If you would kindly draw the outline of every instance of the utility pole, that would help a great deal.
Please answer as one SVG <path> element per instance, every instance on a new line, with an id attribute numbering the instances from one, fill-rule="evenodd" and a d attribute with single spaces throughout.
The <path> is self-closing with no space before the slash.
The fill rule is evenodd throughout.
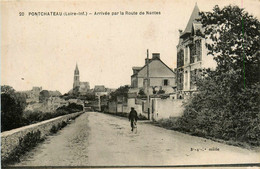
<path id="1" fill-rule="evenodd" d="M 98 99 L 99 103 L 98 102 L 99 106 L 99 110 L 101 113 L 101 97 L 102 96 L 98 95 Z"/>
<path id="2" fill-rule="evenodd" d="M 150 86 L 149 81 L 149 51 L 147 48 L 147 64 L 146 62 L 147 66 L 147 101 L 148 115 L 148 120 L 150 120 L 150 107 L 149 92 L 149 84 Z"/>

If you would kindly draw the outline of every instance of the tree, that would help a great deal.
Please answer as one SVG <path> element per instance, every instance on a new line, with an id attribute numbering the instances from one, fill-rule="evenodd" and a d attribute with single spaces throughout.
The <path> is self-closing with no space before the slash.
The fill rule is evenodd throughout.
<path id="1" fill-rule="evenodd" d="M 230 139 L 249 143 L 253 145 L 260 145 L 260 113 L 260 107 L 259 102 L 260 98 L 259 65 L 260 28 L 260 24 L 257 19 L 240 8 L 236 6 L 229 5 L 221 9 L 217 6 L 214 7 L 213 12 L 204 12 L 200 13 L 201 17 L 200 21 L 205 29 L 203 35 L 206 39 L 206 45 L 208 49 L 208 54 L 212 54 L 217 63 L 217 67 L 215 71 L 203 70 L 201 74 L 201 78 L 197 79 L 196 83 L 198 91 L 186 104 L 183 117 L 179 121 L 181 127 L 185 130 L 194 133 L 225 139 Z"/>
<path id="2" fill-rule="evenodd" d="M 259 51 L 260 41 L 260 23 L 258 20 L 243 9 L 236 6 L 232 6 L 230 5 L 220 9 L 218 5 L 213 8 L 213 12 L 200 12 L 201 18 L 200 20 L 205 28 L 205 38 L 209 40 L 206 45 L 210 54 L 214 55 L 214 59 L 216 60 L 218 65 L 216 71 L 220 74 L 224 72 L 230 72 L 235 73 L 237 77 L 236 84 L 242 86 L 250 85 L 255 83 L 259 81 L 259 69 L 260 61 L 259 57 L 255 56 L 256 52 Z"/>
<path id="3" fill-rule="evenodd" d="M 110 93 L 110 100 L 112 101 L 116 101 L 118 96 L 123 96 L 121 97 L 127 98 L 128 96 L 129 86 L 127 85 L 123 86 L 122 86 L 117 89 L 113 92 Z"/>
<path id="4" fill-rule="evenodd" d="M 143 89 L 140 89 L 138 93 L 138 95 L 142 96 L 146 96 L 146 95 Z"/>
<path id="5" fill-rule="evenodd" d="M 153 94 L 156 94 L 157 91 L 155 89 L 158 87 L 156 86 L 151 86 L 153 90 Z"/>
<path id="6" fill-rule="evenodd" d="M 15 89 L 14 91 L 13 87 L 7 85 L 3 85 L 2 87 L 1 85 L 1 93 L 12 94 L 16 93 L 15 92 Z"/>
<path id="7" fill-rule="evenodd" d="M 45 90 L 42 90 L 40 93 L 39 97 L 39 101 L 42 103 L 47 101 L 47 100 L 50 96 L 49 91 Z"/>
<path id="8" fill-rule="evenodd" d="M 159 94 L 165 94 L 165 91 L 162 89 L 161 89 L 156 93 Z"/>
<path id="9" fill-rule="evenodd" d="M 15 90 L 10 86 L 1 86 L 1 130 L 4 131 L 9 130 L 22 126 L 22 114 L 24 109 L 26 105 L 26 100 L 25 95 L 15 92 Z"/>

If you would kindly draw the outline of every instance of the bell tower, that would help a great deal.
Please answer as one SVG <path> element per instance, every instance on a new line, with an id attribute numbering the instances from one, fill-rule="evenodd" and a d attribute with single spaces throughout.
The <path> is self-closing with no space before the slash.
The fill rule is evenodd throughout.
<path id="1" fill-rule="evenodd" d="M 73 89 L 78 86 L 80 85 L 80 81 L 79 76 L 80 78 L 79 73 L 78 66 L 76 63 L 76 67 L 74 71 L 74 78 Z"/>

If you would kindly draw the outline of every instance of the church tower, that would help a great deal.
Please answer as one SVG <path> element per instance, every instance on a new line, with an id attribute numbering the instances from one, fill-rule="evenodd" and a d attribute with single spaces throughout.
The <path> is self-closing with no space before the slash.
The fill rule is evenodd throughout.
<path id="1" fill-rule="evenodd" d="M 79 76 L 80 78 L 79 73 L 78 66 L 76 63 L 76 67 L 74 71 L 74 78 L 73 89 L 78 86 L 80 86 L 80 81 Z"/>

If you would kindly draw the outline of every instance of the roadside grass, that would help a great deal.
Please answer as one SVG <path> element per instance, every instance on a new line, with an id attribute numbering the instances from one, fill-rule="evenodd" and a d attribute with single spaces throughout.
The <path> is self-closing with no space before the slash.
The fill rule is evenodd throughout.
<path id="1" fill-rule="evenodd" d="M 152 123 L 153 125 L 167 129 L 176 131 L 194 136 L 205 138 L 214 141 L 221 143 L 226 143 L 224 144 L 235 146 L 258 151 L 260 150 L 259 143 L 253 142 L 243 142 L 236 140 L 233 138 L 226 138 L 224 139 L 220 137 L 222 136 L 213 136 L 206 132 L 205 130 L 201 129 L 188 128 L 187 126 L 182 126 L 180 121 L 181 117 L 172 117 L 165 119 L 161 119 Z"/>

